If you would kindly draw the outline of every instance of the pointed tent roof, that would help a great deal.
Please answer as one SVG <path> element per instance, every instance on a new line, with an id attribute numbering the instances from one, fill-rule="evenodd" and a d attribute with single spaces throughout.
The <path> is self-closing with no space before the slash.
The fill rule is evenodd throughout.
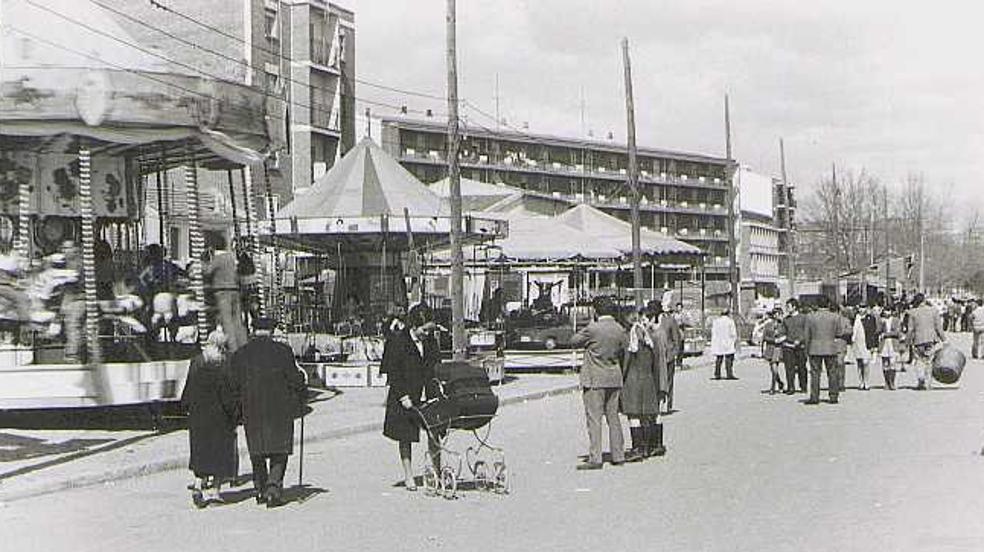
<path id="1" fill-rule="evenodd" d="M 626 254 L 631 254 L 632 249 L 631 238 L 631 224 L 591 206 L 581 204 L 555 217 L 557 221 L 566 224 L 602 240 L 612 243 L 621 251 Z M 640 233 L 643 253 L 659 255 L 664 254 L 701 254 L 701 250 L 694 246 L 643 228 Z"/>
<path id="2" fill-rule="evenodd" d="M 365 138 L 332 167 L 328 172 L 317 179 L 311 188 L 296 198 L 277 213 L 277 219 L 343 217 L 366 217 L 384 215 L 403 215 L 403 209 L 407 208 L 412 217 L 431 217 L 446 215 L 441 199 L 385 152 L 369 138 Z"/>
<path id="3" fill-rule="evenodd" d="M 495 213 L 509 221 L 509 236 L 495 243 L 502 248 L 503 255 L 511 259 L 529 261 L 535 260 L 552 261 L 566 260 L 578 258 L 595 259 L 615 259 L 621 256 L 621 252 L 608 241 L 600 239 L 578 229 L 563 225 L 556 217 L 550 217 L 517 211 L 513 213 Z"/>
<path id="4" fill-rule="evenodd" d="M 491 206 L 510 198 L 522 197 L 523 190 L 509 186 L 492 184 L 466 178 L 460 178 L 460 188 L 462 199 L 462 206 L 464 211 L 485 211 Z M 450 190 L 450 185 L 448 177 L 429 185 L 429 189 L 441 197 L 445 202 L 449 202 Z"/>

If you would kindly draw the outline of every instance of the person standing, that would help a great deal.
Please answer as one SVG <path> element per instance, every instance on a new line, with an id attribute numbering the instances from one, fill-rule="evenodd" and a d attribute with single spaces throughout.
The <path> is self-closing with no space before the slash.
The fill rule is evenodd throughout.
<path id="1" fill-rule="evenodd" d="M 785 367 L 787 388 L 785 394 L 790 395 L 794 394 L 797 388 L 796 383 L 797 378 L 800 392 L 807 392 L 807 357 L 804 346 L 807 317 L 801 310 L 799 302 L 795 299 L 788 299 L 787 304 L 788 314 L 782 323 L 783 327 L 783 332 L 786 338 L 782 345 L 783 360 Z"/>
<path id="2" fill-rule="evenodd" d="M 974 303 L 975 307 L 970 316 L 970 322 L 972 330 L 972 357 L 977 360 L 981 355 L 981 339 L 984 334 L 984 300 L 978 298 Z"/>
<path id="3" fill-rule="evenodd" d="M 725 309 L 719 317 L 715 318 L 712 324 L 710 351 L 715 357 L 715 370 L 713 379 L 717 380 L 722 379 L 720 375 L 722 363 L 724 363 L 726 372 L 726 380 L 737 380 L 733 372 L 733 367 L 738 337 L 737 329 L 728 309 Z"/>
<path id="4" fill-rule="evenodd" d="M 925 296 L 921 293 L 917 293 L 913 299 L 913 307 L 909 312 L 908 337 L 913 347 L 912 352 L 916 364 L 917 390 L 932 389 L 931 361 L 936 349 L 937 344 L 946 341 L 940 314 L 933 306 L 925 302 Z"/>
<path id="5" fill-rule="evenodd" d="M 651 306 L 650 311 L 656 313 L 654 321 L 658 321 L 660 327 L 667 339 L 667 345 L 665 358 L 666 362 L 666 406 L 667 412 L 673 411 L 676 367 L 680 364 L 683 347 L 683 336 L 681 328 L 673 312 L 662 312 L 662 303 L 656 302 Z"/>
<path id="6" fill-rule="evenodd" d="M 779 373 L 779 365 L 782 355 L 782 344 L 785 340 L 783 323 L 780 319 L 782 311 L 777 308 L 768 314 L 769 319 L 766 322 L 763 328 L 762 341 L 762 351 L 763 359 L 767 361 L 771 372 L 769 394 L 774 395 L 776 391 L 783 392 L 784 384 Z"/>
<path id="7" fill-rule="evenodd" d="M 227 338 L 220 328 L 209 334 L 200 354 L 191 360 L 188 375 L 181 399 L 182 406 L 187 410 L 190 452 L 189 468 L 198 480 L 193 495 L 193 501 L 198 508 L 222 501 L 219 492 L 223 483 L 234 479 L 238 475 L 237 418 L 237 406 L 230 378 L 227 354 Z"/>
<path id="8" fill-rule="evenodd" d="M 859 308 L 853 318 L 851 343 L 849 348 L 854 359 L 857 367 L 859 379 L 859 390 L 868 390 L 868 386 L 871 355 L 871 351 L 868 347 L 868 336 L 869 329 L 865 323 L 864 320 L 868 314 L 865 309 Z M 870 329 L 871 333 L 874 334 L 874 329 Z"/>
<path id="9" fill-rule="evenodd" d="M 891 309 L 887 307 L 882 310 L 882 319 L 879 330 L 879 354 L 881 359 L 883 375 L 886 390 L 895 390 L 895 377 L 896 373 L 895 364 L 897 360 L 899 352 L 899 339 L 901 335 L 900 328 L 901 322 Z"/>
<path id="10" fill-rule="evenodd" d="M 416 485 L 412 465 L 412 444 L 420 440 L 420 421 L 416 409 L 420 407 L 429 390 L 428 385 L 435 377 L 435 367 L 440 361 L 440 349 L 433 334 L 436 327 L 432 310 L 428 305 L 417 303 L 410 308 L 403 322 L 395 329 L 385 343 L 380 372 L 386 375 L 389 388 L 387 395 L 382 435 L 397 442 L 404 475 L 404 482 L 406 491 L 416 491 Z M 428 435 L 429 450 L 436 473 L 440 473 L 440 460 L 438 444 Z"/>
<path id="11" fill-rule="evenodd" d="M 282 505 L 283 482 L 289 456 L 293 450 L 294 416 L 304 407 L 306 386 L 290 347 L 273 339 L 276 321 L 270 318 L 260 318 L 254 323 L 254 338 L 233 354 L 231 362 L 236 393 L 241 405 L 242 415 L 252 467 L 257 502 L 271 508 Z"/>
<path id="12" fill-rule="evenodd" d="M 852 331 L 846 319 L 836 312 L 836 308 L 826 296 L 820 296 L 817 310 L 809 315 L 807 320 L 804 343 L 810 362 L 810 395 L 805 404 L 812 405 L 819 404 L 821 372 L 826 368 L 830 403 L 837 404 L 842 380 L 837 359 L 842 349 L 837 342 L 840 336 L 849 335 Z"/>
<path id="13" fill-rule="evenodd" d="M 204 267 L 203 274 L 208 283 L 208 291 L 212 292 L 217 310 L 217 319 L 224 329 L 228 337 L 228 347 L 230 351 L 234 352 L 247 343 L 248 337 L 243 317 L 239 275 L 237 269 L 237 259 L 235 253 L 228 250 L 227 241 L 223 236 L 219 236 L 215 240 L 215 250 L 211 259 Z"/>
<path id="14" fill-rule="evenodd" d="M 624 438 L 618 412 L 620 393 L 623 386 L 621 363 L 628 346 L 628 335 L 614 317 L 616 305 L 608 298 L 600 298 L 596 301 L 595 308 L 598 318 L 580 330 L 572 337 L 571 344 L 574 348 L 584 347 L 584 358 L 579 376 L 589 441 L 589 452 L 587 461 L 577 466 L 577 470 L 594 470 L 603 468 L 601 422 L 603 416 L 608 424 L 612 465 L 621 465 L 625 461 Z"/>
<path id="15" fill-rule="evenodd" d="M 634 310 L 627 315 L 626 321 L 629 325 L 628 338 L 623 365 L 625 367 L 622 392 L 620 397 L 622 413 L 628 418 L 631 441 L 631 449 L 625 461 L 634 462 L 650 456 L 649 436 L 654 420 L 659 415 L 660 401 L 659 390 L 665 388 L 665 383 L 659 384 L 666 379 L 665 348 L 658 346 L 640 311 Z"/>

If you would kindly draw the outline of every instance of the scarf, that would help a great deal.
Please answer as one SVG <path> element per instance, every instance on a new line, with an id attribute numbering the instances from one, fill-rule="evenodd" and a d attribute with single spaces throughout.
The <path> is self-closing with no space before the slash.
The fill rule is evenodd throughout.
<path id="1" fill-rule="evenodd" d="M 651 336 L 647 330 L 646 326 L 640 322 L 635 322 L 630 329 L 627 350 L 631 353 L 635 353 L 639 351 L 640 344 L 640 340 L 651 349 L 655 349 Z"/>

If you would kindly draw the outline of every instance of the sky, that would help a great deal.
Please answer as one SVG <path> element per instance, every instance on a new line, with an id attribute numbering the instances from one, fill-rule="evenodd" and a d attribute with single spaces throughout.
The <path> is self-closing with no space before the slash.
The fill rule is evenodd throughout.
<path id="1" fill-rule="evenodd" d="M 605 138 L 610 131 L 620 143 L 626 136 L 621 38 L 629 38 L 639 145 L 719 155 L 725 154 L 724 94 L 730 95 L 734 157 L 757 172 L 779 176 L 779 138 L 784 138 L 788 178 L 806 192 L 836 164 L 839 172 L 865 170 L 892 186 L 910 173 L 921 173 L 935 194 L 955 198 L 962 209 L 984 208 L 979 179 L 984 170 L 984 66 L 978 56 L 984 51 L 984 4 L 970 1 L 851 0 L 789 1 L 751 0 L 458 0 L 458 36 L 459 94 L 467 102 L 462 114 L 472 124 L 494 127 L 496 75 L 498 79 L 499 113 L 511 127 L 542 133 Z M 359 79 L 412 92 L 445 95 L 445 0 L 335 0 L 356 13 L 356 70 Z M 357 97 L 442 114 L 448 109 L 441 100 L 388 91 L 358 82 Z M 373 105 L 373 115 L 395 115 L 396 108 Z"/>

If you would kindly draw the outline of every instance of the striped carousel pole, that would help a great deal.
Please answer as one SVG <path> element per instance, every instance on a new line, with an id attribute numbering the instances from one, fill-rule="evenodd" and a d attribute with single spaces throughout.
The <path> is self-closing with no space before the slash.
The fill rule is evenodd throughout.
<path id="1" fill-rule="evenodd" d="M 184 167 L 186 201 L 188 209 L 187 215 L 189 226 L 189 256 L 191 260 L 189 267 L 190 286 L 197 304 L 197 340 L 199 344 L 203 343 L 209 331 L 207 316 L 203 275 L 202 258 L 205 249 L 204 238 L 200 225 L 199 195 L 196 162 L 192 153 L 189 164 Z"/>
<path id="2" fill-rule="evenodd" d="M 91 178 L 91 153 L 87 147 L 81 146 L 78 151 L 79 171 L 79 210 L 81 221 L 81 241 L 83 285 L 85 296 L 85 332 L 89 363 L 96 364 L 101 363 L 101 344 L 99 338 L 99 313 L 96 286 L 94 248 L 94 217 Z"/>
<path id="3" fill-rule="evenodd" d="M 283 314 L 284 302 L 282 296 L 282 272 L 279 265 L 280 262 L 279 251 L 274 240 L 272 247 L 272 260 L 271 267 L 273 271 L 271 282 L 271 301 L 274 305 L 271 309 L 275 314 L 278 319 L 283 319 Z M 272 187 L 267 168 L 264 162 L 263 171 L 267 212 L 270 226 L 269 233 L 272 238 L 276 239 L 276 223 Z"/>
<path id="4" fill-rule="evenodd" d="M 252 176 L 252 168 L 248 166 L 242 169 L 242 178 L 243 194 L 248 237 L 249 251 L 253 261 L 256 272 L 257 286 L 257 294 L 259 302 L 259 309 L 261 314 L 266 314 L 266 297 L 264 291 L 266 285 L 265 268 L 260 258 L 260 249 L 256 238 L 258 230 L 257 225 L 258 217 L 256 206 Z"/>
<path id="5" fill-rule="evenodd" d="M 23 180 L 18 180 L 18 220 L 15 249 L 20 256 L 25 260 L 30 259 L 31 240 L 31 210 L 32 188 L 29 180 L 25 179 Z"/>

